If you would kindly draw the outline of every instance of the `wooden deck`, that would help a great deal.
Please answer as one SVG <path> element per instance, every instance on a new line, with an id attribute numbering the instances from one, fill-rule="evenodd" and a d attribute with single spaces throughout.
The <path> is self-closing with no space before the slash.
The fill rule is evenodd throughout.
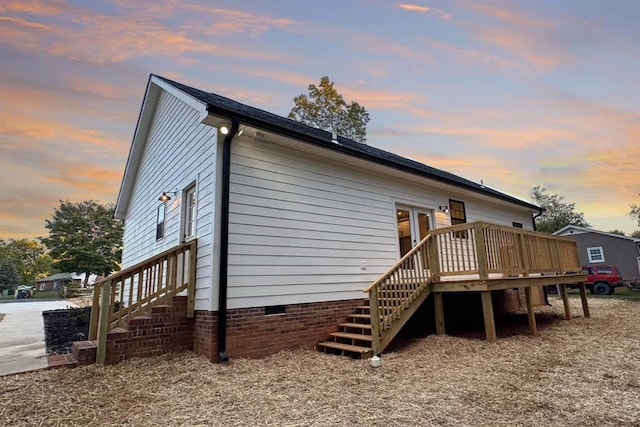
<path id="1" fill-rule="evenodd" d="M 372 353 L 380 354 L 430 294 L 434 293 L 434 300 L 437 334 L 445 334 L 443 294 L 449 292 L 477 292 L 481 295 L 487 341 L 496 341 L 495 324 L 491 291 L 510 289 L 524 289 L 531 334 L 537 335 L 532 296 L 532 288 L 548 285 L 559 285 L 567 319 L 571 318 L 566 289 L 567 284 L 579 284 L 585 318 L 590 317 L 584 284 L 587 275 L 582 274 L 576 241 L 567 238 L 480 222 L 476 222 L 434 230 L 427 236 L 386 273 L 368 288 L 372 338 Z"/>

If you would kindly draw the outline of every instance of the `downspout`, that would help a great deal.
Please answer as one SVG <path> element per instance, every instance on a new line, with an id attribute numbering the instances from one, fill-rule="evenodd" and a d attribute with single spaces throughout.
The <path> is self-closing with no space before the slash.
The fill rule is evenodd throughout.
<path id="1" fill-rule="evenodd" d="M 537 214 L 533 215 L 532 220 L 532 224 L 534 232 L 535 231 L 537 231 L 536 223 L 535 220 L 543 214 L 545 209 L 540 209 Z"/>
<path id="2" fill-rule="evenodd" d="M 218 331 L 218 354 L 220 362 L 227 362 L 229 358 L 227 352 L 227 289 L 228 285 L 227 274 L 228 270 L 229 210 L 230 165 L 231 155 L 231 143 L 239 128 L 239 119 L 232 119 L 231 129 L 225 138 L 223 144 L 221 203 L 221 223 L 220 236 L 221 240 L 220 249 L 219 290 Z"/>

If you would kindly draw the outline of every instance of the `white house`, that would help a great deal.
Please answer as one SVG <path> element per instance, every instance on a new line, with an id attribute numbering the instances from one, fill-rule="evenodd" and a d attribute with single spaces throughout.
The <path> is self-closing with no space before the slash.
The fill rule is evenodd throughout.
<path id="1" fill-rule="evenodd" d="M 149 79 L 117 203 L 115 215 L 125 221 L 123 268 L 128 267 L 191 239 L 197 239 L 195 349 L 216 358 L 214 353 L 256 356 L 251 343 L 259 339 L 251 330 L 262 328 L 261 336 L 271 334 L 271 345 L 262 341 L 262 353 L 309 343 L 326 332 L 326 328 L 363 300 L 363 290 L 378 278 L 431 229 L 479 220 L 505 226 L 533 229 L 532 215 L 541 212 L 538 206 L 455 175 L 376 148 L 339 137 L 334 141 L 331 134 L 226 98 L 153 75 Z M 163 192 L 171 199 L 163 202 L 158 199 Z M 218 322 L 218 314 L 225 313 L 224 321 Z"/>

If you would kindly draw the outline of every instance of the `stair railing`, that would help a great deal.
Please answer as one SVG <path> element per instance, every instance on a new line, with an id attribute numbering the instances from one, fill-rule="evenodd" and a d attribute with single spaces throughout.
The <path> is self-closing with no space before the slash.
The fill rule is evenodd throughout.
<path id="1" fill-rule="evenodd" d="M 430 284 L 430 274 L 436 276 L 439 263 L 434 256 L 438 251 L 428 250 L 433 238 L 429 234 L 405 255 L 386 273 L 364 291 L 369 294 L 369 301 L 372 331 L 372 348 L 374 354 L 379 354 L 398 331 L 386 332 L 393 327 L 399 330 L 401 326 L 395 320 L 400 319 L 404 311 L 412 308 L 412 303 L 423 294 Z"/>
<path id="2" fill-rule="evenodd" d="M 374 354 L 379 354 L 386 346 L 430 293 L 430 284 L 447 280 L 484 280 L 507 277 L 526 277 L 531 274 L 556 275 L 581 271 L 581 266 L 576 243 L 573 239 L 520 229 L 495 225 L 482 222 L 473 222 L 433 230 L 383 275 L 363 292 L 369 293 L 372 333 L 372 345 Z"/>
<path id="3" fill-rule="evenodd" d="M 89 340 L 97 340 L 97 363 L 103 363 L 106 355 L 106 337 L 109 330 L 125 324 L 128 320 L 145 313 L 155 306 L 169 301 L 174 296 L 186 290 L 188 299 L 187 317 L 194 317 L 197 246 L 197 240 L 192 240 L 154 256 L 140 263 L 121 271 L 117 272 L 94 284 L 93 293 L 93 301 L 89 332 Z"/>

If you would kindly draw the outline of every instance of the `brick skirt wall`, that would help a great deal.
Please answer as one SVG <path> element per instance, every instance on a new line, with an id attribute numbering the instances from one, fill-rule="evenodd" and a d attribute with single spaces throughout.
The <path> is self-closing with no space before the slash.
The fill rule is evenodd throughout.
<path id="1" fill-rule="evenodd" d="M 179 296 L 174 298 L 171 304 L 165 305 L 159 305 L 152 308 L 151 312 L 131 319 L 126 328 L 117 328 L 109 332 L 107 336 L 106 364 L 114 364 L 135 357 L 145 357 L 156 356 L 170 352 L 181 352 L 193 350 L 194 340 L 194 320 L 187 318 L 187 296 Z"/>
<path id="2" fill-rule="evenodd" d="M 314 346 L 327 338 L 329 333 L 337 331 L 339 322 L 345 321 L 348 315 L 354 312 L 356 307 L 363 304 L 365 300 L 349 300 L 345 301 L 337 301 L 287 305 L 284 313 L 266 315 L 264 307 L 227 310 L 227 353 L 230 358 L 258 358 L 284 350 Z M 217 313 L 197 311 L 194 330 L 194 351 L 205 355 L 212 361 L 218 360 L 217 338 Z"/>

